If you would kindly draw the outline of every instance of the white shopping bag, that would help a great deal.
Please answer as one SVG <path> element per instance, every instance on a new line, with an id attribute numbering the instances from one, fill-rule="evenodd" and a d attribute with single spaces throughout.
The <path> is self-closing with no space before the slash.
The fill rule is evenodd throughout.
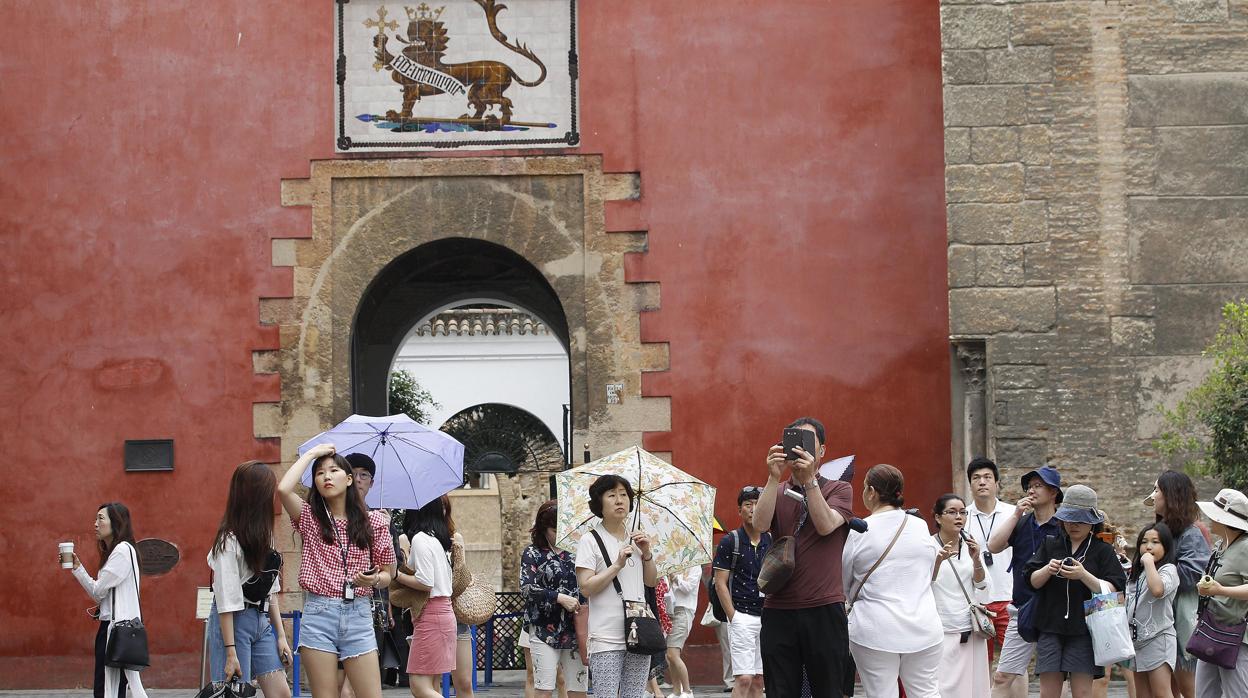
<path id="1" fill-rule="evenodd" d="M 1102 594 L 1095 595 L 1089 600 L 1084 602 L 1085 621 L 1092 638 L 1096 666 L 1106 667 L 1134 657 L 1135 652 L 1130 630 L 1124 594 L 1120 592 L 1112 592 L 1112 586 L 1102 581 Z"/>

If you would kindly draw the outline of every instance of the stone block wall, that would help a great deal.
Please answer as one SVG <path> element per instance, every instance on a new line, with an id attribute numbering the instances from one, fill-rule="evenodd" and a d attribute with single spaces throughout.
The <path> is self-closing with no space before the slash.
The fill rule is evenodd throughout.
<path id="1" fill-rule="evenodd" d="M 1222 303 L 1248 293 L 1248 95 L 1248 2 L 1241 0 L 1156 0 L 1140 3 L 1111 0 L 942 0 L 950 332 L 955 344 L 983 348 L 983 371 L 964 361 L 961 381 L 985 383 L 984 416 L 963 413 L 962 418 L 984 420 L 982 448 L 1002 466 L 1008 498 L 1021 496 L 1017 475 L 1042 464 L 1058 465 L 1068 482 L 1085 482 L 1097 489 L 1111 518 L 1135 528 L 1151 514 L 1140 503 L 1165 463 L 1150 443 L 1161 427 L 1157 406 L 1173 404 L 1209 367 L 1199 354 L 1214 334 Z M 966 442 L 954 450 L 955 483 L 965 483 L 960 467 L 976 446 Z M 1202 496 L 1212 495 L 1218 484 L 1198 481 Z"/>

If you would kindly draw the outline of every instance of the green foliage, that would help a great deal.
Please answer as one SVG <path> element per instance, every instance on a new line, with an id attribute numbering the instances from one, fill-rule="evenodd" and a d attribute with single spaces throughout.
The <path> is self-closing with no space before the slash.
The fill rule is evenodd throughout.
<path id="1" fill-rule="evenodd" d="M 1203 382 L 1191 390 L 1173 410 L 1162 410 L 1168 428 L 1154 443 L 1168 457 L 1183 462 L 1194 474 L 1212 476 L 1222 479 L 1227 487 L 1243 490 L 1248 487 L 1248 301 L 1228 302 L 1222 309 L 1223 319 L 1215 339 L 1203 354 L 1214 361 L 1213 369 Z"/>
<path id="2" fill-rule="evenodd" d="M 388 401 L 389 413 L 394 414 L 402 413 L 419 423 L 427 425 L 433 410 L 439 409 L 441 405 L 435 402 L 430 392 L 422 387 L 416 379 L 409 372 L 401 370 L 390 374 Z"/>

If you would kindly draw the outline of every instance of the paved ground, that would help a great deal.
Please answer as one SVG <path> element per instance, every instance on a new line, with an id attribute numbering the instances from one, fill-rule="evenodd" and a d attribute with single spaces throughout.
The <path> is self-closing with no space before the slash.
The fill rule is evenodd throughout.
<path id="1" fill-rule="evenodd" d="M 491 687 L 479 686 L 478 693 L 484 698 L 521 698 L 523 694 L 523 672 L 501 671 L 494 674 L 495 686 Z M 92 691 L 85 690 L 26 691 L 0 691 L 0 698 L 47 698 L 54 697 L 90 698 Z M 186 698 L 194 695 L 195 689 L 152 689 L 147 692 L 151 698 Z M 701 698 L 708 698 L 716 696 L 726 698 L 728 694 L 723 693 L 715 686 L 695 687 L 695 694 Z M 1110 685 L 1108 698 L 1126 698 L 1127 693 L 1123 682 L 1115 682 Z M 384 692 L 385 698 L 396 698 L 411 695 L 406 688 L 387 688 Z M 1032 682 L 1030 696 L 1038 696 L 1038 683 Z"/>

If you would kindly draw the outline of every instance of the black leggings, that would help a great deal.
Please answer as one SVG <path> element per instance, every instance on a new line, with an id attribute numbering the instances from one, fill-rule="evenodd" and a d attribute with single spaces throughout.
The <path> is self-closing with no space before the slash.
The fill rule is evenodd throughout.
<path id="1" fill-rule="evenodd" d="M 109 621 L 100 621 L 95 641 L 94 698 L 105 698 L 105 656 Z M 120 678 L 116 698 L 123 698 L 126 694 L 127 684 L 124 671 L 120 671 Z"/>

